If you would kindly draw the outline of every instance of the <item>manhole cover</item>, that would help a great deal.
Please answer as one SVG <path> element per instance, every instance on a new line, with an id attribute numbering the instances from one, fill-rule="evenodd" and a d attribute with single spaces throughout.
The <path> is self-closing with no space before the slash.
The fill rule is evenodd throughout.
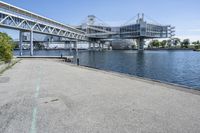
<path id="1" fill-rule="evenodd" d="M 0 77 L 0 83 L 8 83 L 10 79 L 9 77 Z"/>

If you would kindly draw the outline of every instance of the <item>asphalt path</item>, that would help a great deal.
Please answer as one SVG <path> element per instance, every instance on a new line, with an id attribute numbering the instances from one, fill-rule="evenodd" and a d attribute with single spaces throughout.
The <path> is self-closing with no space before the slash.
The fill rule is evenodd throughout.
<path id="1" fill-rule="evenodd" d="M 82 67 L 78 67 L 63 63 L 57 60 L 33 59 L 24 59 L 5 72 L 0 77 L 0 133 L 200 133 L 200 95 L 181 90 L 176 87 L 130 77 L 123 75 L 97 70 L 90 69 Z"/>

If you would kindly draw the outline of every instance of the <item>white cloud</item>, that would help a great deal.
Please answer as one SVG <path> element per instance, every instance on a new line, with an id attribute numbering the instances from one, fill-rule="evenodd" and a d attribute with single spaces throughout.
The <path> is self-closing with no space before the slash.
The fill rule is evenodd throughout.
<path id="1" fill-rule="evenodd" d="M 177 29 L 177 32 L 200 32 L 200 28 L 196 28 L 194 29 Z"/>
<path id="2" fill-rule="evenodd" d="M 200 40 L 200 35 L 177 35 L 176 37 L 180 38 L 181 40 L 186 39 L 190 39 L 190 41 L 195 41 Z"/>
<path id="3" fill-rule="evenodd" d="M 105 23 L 111 26 L 120 26 L 124 24 L 126 22 L 124 21 L 105 21 Z"/>
<path id="4" fill-rule="evenodd" d="M 180 29 L 176 29 L 176 33 L 177 37 L 183 40 L 184 39 L 190 39 L 191 41 L 195 41 L 200 40 L 200 28 L 195 26 L 196 27 L 190 28 L 189 27 Z"/>

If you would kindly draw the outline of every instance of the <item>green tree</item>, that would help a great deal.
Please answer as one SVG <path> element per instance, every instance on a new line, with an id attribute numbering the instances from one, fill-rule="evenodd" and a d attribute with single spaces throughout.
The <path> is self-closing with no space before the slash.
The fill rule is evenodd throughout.
<path id="1" fill-rule="evenodd" d="M 188 39 L 184 39 L 182 43 L 181 42 L 181 47 L 184 48 L 188 48 L 190 44 L 190 40 Z"/>
<path id="2" fill-rule="evenodd" d="M 160 45 L 163 47 L 161 48 L 165 48 L 165 47 L 167 43 L 166 39 L 165 41 L 164 39 L 161 43 L 160 41 Z"/>
<path id="3" fill-rule="evenodd" d="M 174 42 L 173 43 L 175 47 L 180 43 L 181 43 L 181 40 L 178 38 L 174 38 Z"/>
<path id="4" fill-rule="evenodd" d="M 131 46 L 132 49 L 136 49 L 137 46 L 134 44 L 132 45 Z"/>
<path id="5" fill-rule="evenodd" d="M 19 49 L 19 44 L 18 43 L 13 41 L 12 45 L 13 47 L 13 49 Z"/>
<path id="6" fill-rule="evenodd" d="M 193 44 L 195 49 L 198 50 L 200 49 L 200 44 L 199 40 L 195 42 L 192 42 L 192 44 Z"/>
<path id="7" fill-rule="evenodd" d="M 193 45 L 199 45 L 200 43 L 199 39 L 198 41 L 192 42 Z"/>
<path id="8" fill-rule="evenodd" d="M 151 47 L 155 47 L 158 48 L 160 46 L 160 42 L 158 40 L 154 40 L 150 42 Z"/>
<path id="9" fill-rule="evenodd" d="M 12 52 L 14 47 L 12 38 L 7 35 L 6 33 L 1 33 L 0 31 L 0 60 L 6 62 L 6 63 L 10 62 L 13 56 L 13 52 Z"/>
<path id="10" fill-rule="evenodd" d="M 171 48 L 172 42 L 172 40 L 171 39 L 167 40 L 168 49 L 169 48 Z"/>
<path id="11" fill-rule="evenodd" d="M 192 42 L 193 45 L 197 45 L 197 42 Z"/>
<path id="12" fill-rule="evenodd" d="M 200 49 L 200 45 L 198 45 L 200 44 L 196 45 L 193 47 L 197 50 Z"/>

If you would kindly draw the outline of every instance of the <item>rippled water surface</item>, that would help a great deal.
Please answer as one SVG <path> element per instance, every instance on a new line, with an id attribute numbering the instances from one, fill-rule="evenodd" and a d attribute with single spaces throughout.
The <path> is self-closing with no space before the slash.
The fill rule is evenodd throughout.
<path id="1" fill-rule="evenodd" d="M 79 51 L 80 64 L 82 65 L 89 66 L 105 70 L 109 70 L 138 76 L 168 82 L 188 86 L 192 88 L 200 90 L 200 52 L 188 51 L 146 51 L 142 52 L 134 51 L 106 51 L 102 52 L 96 51 L 94 52 L 90 51 Z M 53 51 L 35 51 L 35 55 L 60 55 L 61 53 L 64 55 L 70 55 L 69 51 L 59 50 L 55 50 Z M 26 50 L 24 54 L 29 54 Z M 15 50 L 15 54 L 19 53 Z"/>

